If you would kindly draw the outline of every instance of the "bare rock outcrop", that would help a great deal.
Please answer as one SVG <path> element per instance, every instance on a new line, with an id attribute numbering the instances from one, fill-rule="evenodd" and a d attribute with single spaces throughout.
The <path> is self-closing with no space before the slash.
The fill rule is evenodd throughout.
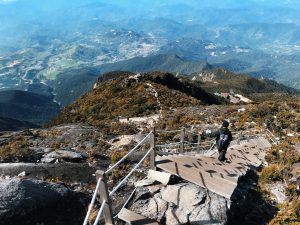
<path id="1" fill-rule="evenodd" d="M 170 225 L 183 224 L 193 224 L 197 225 L 204 224 L 225 224 L 227 220 L 227 213 L 229 205 L 229 200 L 210 192 L 205 189 L 191 183 L 179 183 L 162 187 L 156 194 L 151 193 L 152 186 L 142 187 L 138 187 L 136 193 L 138 197 L 134 198 L 133 202 L 130 206 L 130 209 L 144 216 L 155 220 L 162 224 Z"/>
<path id="2" fill-rule="evenodd" d="M 13 225 L 17 224 L 28 225 L 35 225 L 39 224 L 50 225 L 56 224 L 57 225 L 72 225 L 81 224 L 85 213 L 85 197 L 81 194 L 74 192 L 62 185 L 49 183 L 35 180 L 9 179 L 11 180 L 0 179 L 0 225 Z"/>

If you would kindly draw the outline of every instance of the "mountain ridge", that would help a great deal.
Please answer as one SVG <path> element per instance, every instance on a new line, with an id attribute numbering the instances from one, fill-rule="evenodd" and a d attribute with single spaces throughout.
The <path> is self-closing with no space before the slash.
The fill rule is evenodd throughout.
<path id="1" fill-rule="evenodd" d="M 8 90 L 4 91 L 0 91 L 0 117 L 6 117 L 14 119 L 23 121 L 27 121 L 36 124 L 41 125 L 48 121 L 52 117 L 56 115 L 60 110 L 60 106 L 56 103 L 55 103 L 51 97 L 37 94 L 32 92 L 16 90 Z"/>

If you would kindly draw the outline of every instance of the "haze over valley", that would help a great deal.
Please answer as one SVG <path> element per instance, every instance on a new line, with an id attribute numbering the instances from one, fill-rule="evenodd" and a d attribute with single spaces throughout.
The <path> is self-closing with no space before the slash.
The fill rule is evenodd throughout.
<path id="1" fill-rule="evenodd" d="M 224 68 L 236 73 L 245 73 L 258 78 L 269 78 L 294 88 L 300 88 L 300 59 L 300 43 L 299 39 L 300 23 L 298 16 L 299 5 L 298 1 L 269 1 L 253 0 L 242 3 L 232 0 L 219 2 L 215 1 L 150 1 L 132 1 L 128 2 L 118 1 L 58 1 L 53 5 L 51 1 L 23 0 L 17 1 L 0 1 L 0 90 L 14 89 L 30 91 L 50 96 L 56 96 L 58 89 L 56 80 L 67 73 L 69 77 L 76 75 L 69 71 L 88 70 L 95 75 L 95 80 L 102 72 L 101 64 L 114 63 L 137 57 L 154 56 L 162 54 L 175 54 L 181 59 L 191 62 L 208 63 L 213 68 Z M 171 68 L 171 72 L 187 72 L 179 69 L 175 70 Z M 55 99 L 60 103 L 61 96 Z M 150 70 L 145 67 L 145 71 Z"/>

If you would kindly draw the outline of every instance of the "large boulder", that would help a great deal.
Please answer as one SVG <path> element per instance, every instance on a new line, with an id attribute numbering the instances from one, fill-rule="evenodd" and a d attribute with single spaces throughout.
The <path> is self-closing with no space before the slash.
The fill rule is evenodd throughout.
<path id="1" fill-rule="evenodd" d="M 168 185 L 165 187 L 161 187 L 160 191 L 151 196 L 151 186 L 141 188 L 137 187 L 136 196 L 140 196 L 143 192 L 143 198 L 135 198 L 130 206 L 130 209 L 146 217 L 154 219 L 162 224 L 170 225 L 191 224 L 199 225 L 202 224 L 212 224 L 221 225 L 226 223 L 227 219 L 227 214 L 230 204 L 230 200 L 216 194 L 210 192 L 203 188 L 191 183 L 177 183 L 179 184 Z"/>
<path id="2" fill-rule="evenodd" d="M 0 163 L 0 176 L 6 176 L 13 177 L 17 176 L 25 170 L 26 178 L 37 179 L 58 179 L 64 182 L 69 183 L 87 183 L 91 184 L 95 183 L 96 179 L 93 175 L 97 169 L 90 166 L 86 163 L 69 163 L 67 162 L 65 163 L 50 164 L 46 163 Z M 107 166 L 105 164 L 103 167 Z"/>
<path id="3" fill-rule="evenodd" d="M 40 224 L 47 225 L 71 225 L 82 224 L 85 213 L 85 206 L 86 204 L 85 199 L 81 194 L 74 192 L 62 185 L 49 183 L 35 180 L 28 180 L 14 179 L 8 180 L 0 179 L 0 225 L 14 225 L 18 224 L 27 225 L 36 225 Z"/>

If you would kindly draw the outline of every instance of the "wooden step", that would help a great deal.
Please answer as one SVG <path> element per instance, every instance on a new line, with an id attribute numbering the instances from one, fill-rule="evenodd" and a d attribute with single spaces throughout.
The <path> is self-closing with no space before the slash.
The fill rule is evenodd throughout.
<path id="1" fill-rule="evenodd" d="M 185 166 L 180 163 L 177 163 L 170 160 L 165 157 L 156 156 L 156 163 L 157 167 L 165 171 L 180 177 L 184 179 L 200 186 L 206 188 L 211 191 L 229 199 L 237 185 L 237 182 L 233 182 L 225 179 L 221 179 L 218 177 L 204 171 L 199 170 L 194 168 L 190 168 Z"/>
<path id="2" fill-rule="evenodd" d="M 259 155 L 260 151 L 255 148 L 251 148 L 254 147 L 250 145 L 248 146 L 233 146 L 233 150 L 231 149 L 228 150 L 226 155 L 226 159 L 227 158 L 232 161 L 238 163 L 244 163 L 244 165 L 249 165 L 254 166 L 256 167 L 261 165 L 262 164 L 262 160 L 259 157 Z"/>
<path id="3" fill-rule="evenodd" d="M 245 144 L 241 145 L 235 145 L 228 148 L 226 155 L 227 161 L 230 161 L 228 162 L 244 167 L 247 171 L 247 167 L 252 166 L 257 167 L 261 165 L 262 163 L 262 156 L 260 155 L 260 151 L 256 149 L 255 145 Z M 218 156 L 218 152 L 215 152 L 211 157 L 217 158 Z"/>
<path id="4" fill-rule="evenodd" d="M 122 208 L 118 215 L 118 218 L 123 221 L 130 225 L 160 225 L 156 221 L 149 218 L 147 218 L 141 215 L 129 210 L 125 208 Z"/>
<path id="5" fill-rule="evenodd" d="M 168 156 L 167 158 L 175 162 L 181 163 L 183 165 L 187 167 L 190 167 L 205 171 L 205 172 L 215 174 L 213 175 L 217 176 L 222 179 L 226 179 L 235 182 L 238 180 L 240 173 L 237 171 L 232 170 L 231 168 L 226 166 L 226 164 L 221 164 L 220 162 L 218 166 L 216 163 L 218 162 L 214 162 L 211 160 L 206 160 L 202 158 L 198 158 L 189 156 L 180 157 L 172 156 Z"/>
<path id="6" fill-rule="evenodd" d="M 220 167 L 224 168 L 225 167 L 231 171 L 237 172 L 236 173 L 240 176 L 245 175 L 249 169 L 250 168 L 246 166 L 237 162 L 235 162 L 228 160 L 222 161 L 222 162 L 218 160 L 218 153 L 214 154 L 216 155 L 209 156 L 205 156 L 201 157 L 202 160 L 206 162 L 207 162 L 211 161 L 215 167 Z"/>

